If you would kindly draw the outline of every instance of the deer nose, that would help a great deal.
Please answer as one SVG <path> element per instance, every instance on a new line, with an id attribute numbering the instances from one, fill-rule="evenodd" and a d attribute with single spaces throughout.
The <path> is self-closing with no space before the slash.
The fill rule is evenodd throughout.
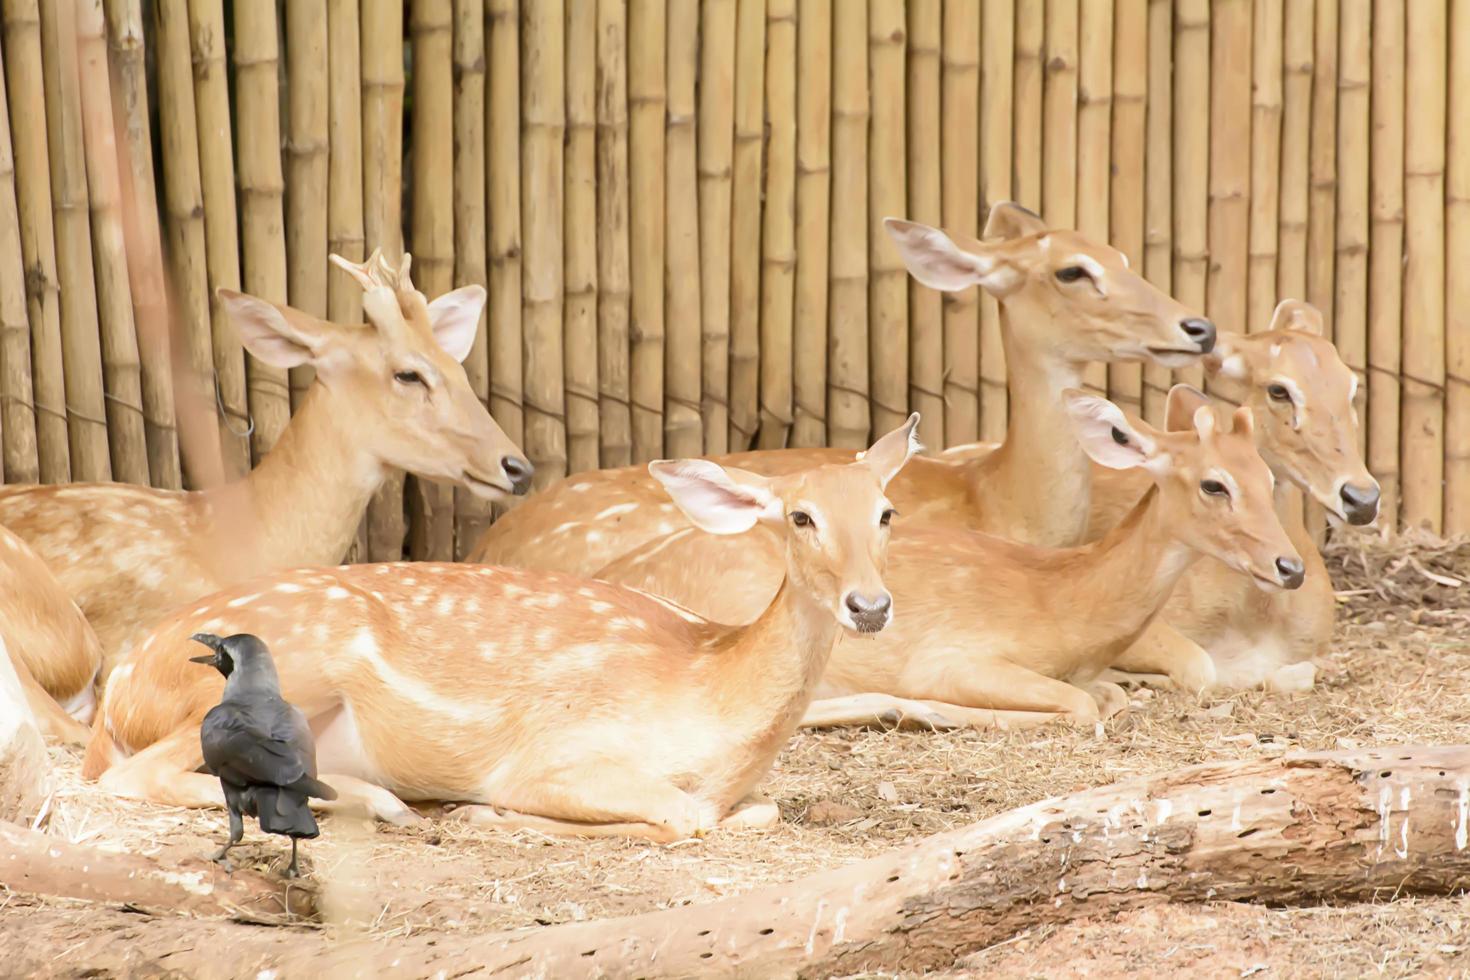
<path id="1" fill-rule="evenodd" d="M 872 596 L 866 596 L 855 591 L 847 594 L 845 604 L 851 615 L 854 623 L 860 632 L 876 632 L 882 629 L 886 624 L 892 604 L 891 596 L 885 592 Z"/>
<path id="2" fill-rule="evenodd" d="M 1200 353 L 1208 353 L 1213 350 L 1216 340 L 1216 327 L 1210 320 L 1202 318 L 1190 318 L 1181 321 L 1180 328 L 1190 340 L 1198 346 Z"/>
<path id="3" fill-rule="evenodd" d="M 524 495 L 529 491 L 534 473 L 534 467 L 527 459 L 513 455 L 502 456 L 501 465 L 504 473 L 511 483 L 512 491 L 515 495 Z"/>
<path id="4" fill-rule="evenodd" d="M 1354 525 L 1369 524 L 1377 517 L 1380 499 L 1380 491 L 1377 485 L 1359 486 L 1344 483 L 1339 492 L 1345 506 L 1345 514 L 1349 522 Z"/>
<path id="5" fill-rule="evenodd" d="M 1278 557 L 1274 563 L 1283 587 L 1287 589 L 1295 589 L 1301 586 L 1304 580 L 1305 571 L 1303 562 L 1298 558 L 1290 558 Z"/>

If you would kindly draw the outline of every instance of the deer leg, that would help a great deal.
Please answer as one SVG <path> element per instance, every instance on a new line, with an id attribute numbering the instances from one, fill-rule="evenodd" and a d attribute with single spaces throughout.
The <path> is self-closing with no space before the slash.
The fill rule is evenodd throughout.
<path id="1" fill-rule="evenodd" d="M 142 751 L 112 766 L 98 778 L 99 786 L 114 795 L 171 806 L 220 808 L 226 806 L 223 791 L 218 778 L 198 770 L 203 764 L 199 738 L 200 718 L 196 718 Z"/>
<path id="2" fill-rule="evenodd" d="M 341 774 L 323 774 L 318 778 L 338 792 L 338 800 L 328 801 L 312 798 L 308 804 L 313 808 L 329 812 L 338 811 L 352 811 L 364 813 L 374 819 L 395 825 L 403 826 L 421 822 L 423 819 L 388 789 L 355 777 Z"/>
<path id="3" fill-rule="evenodd" d="M 626 836 L 668 843 L 695 837 L 719 824 L 719 817 L 710 806 L 669 783 L 658 780 L 619 780 L 604 770 L 593 772 L 562 772 L 554 782 L 543 782 L 518 796 L 515 809 L 498 805 L 473 804 L 457 808 L 449 818 L 510 830 L 528 829 L 559 836 L 597 837 Z"/>
<path id="4" fill-rule="evenodd" d="M 719 823 L 720 829 L 741 830 L 763 830 L 776 826 L 781 818 L 778 805 L 767 797 L 761 794 L 752 793 L 734 807 Z"/>
<path id="5" fill-rule="evenodd" d="M 1099 701 L 1089 691 L 1070 683 L 1053 678 L 1005 660 L 987 659 L 979 662 L 967 657 L 961 662 L 963 669 L 944 671 L 930 686 L 941 689 L 944 701 L 969 707 L 1008 713 L 1046 714 L 1058 719 L 1091 726 L 1102 718 Z"/>
<path id="6" fill-rule="evenodd" d="M 70 745 L 85 746 L 90 736 L 90 730 L 67 712 L 40 684 L 18 656 L 11 656 L 11 661 L 39 728 L 45 737 Z"/>
<path id="7" fill-rule="evenodd" d="M 1196 643 L 1168 624 L 1155 619 L 1144 632 L 1113 664 L 1114 669 L 1139 674 L 1166 675 L 1173 686 L 1192 694 L 1199 695 L 1216 684 L 1217 668 L 1209 654 Z"/>
<path id="8" fill-rule="evenodd" d="M 821 699 L 812 702 L 801 722 L 801 727 L 818 728 L 870 726 L 926 729 L 940 731 L 968 728 L 985 730 L 1025 728 L 1057 720 L 1060 715 L 1055 712 L 1012 711 L 969 707 L 944 701 L 909 699 L 880 694 L 862 694 Z"/>

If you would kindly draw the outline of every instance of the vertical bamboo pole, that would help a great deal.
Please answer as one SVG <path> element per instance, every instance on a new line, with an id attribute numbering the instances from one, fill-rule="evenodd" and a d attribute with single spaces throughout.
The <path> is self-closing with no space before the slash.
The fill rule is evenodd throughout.
<path id="1" fill-rule="evenodd" d="M 285 7 L 285 29 L 288 87 L 288 132 L 285 146 L 286 164 L 285 237 L 289 301 L 293 307 L 319 317 L 328 317 L 329 139 L 329 13 L 324 17 L 320 2 L 309 0 L 288 0 Z M 301 366 L 290 371 L 291 408 L 296 409 L 315 375 L 310 366 Z M 360 188 L 360 162 L 357 179 Z"/>
<path id="2" fill-rule="evenodd" d="M 631 0 L 628 11 L 628 66 L 631 278 L 631 366 L 633 461 L 644 463 L 663 454 L 664 295 L 663 290 L 665 235 L 665 5 L 663 0 Z"/>
<path id="3" fill-rule="evenodd" d="M 599 467 L 599 399 L 597 293 L 596 54 L 597 37 L 596 0 L 572 0 L 566 10 L 566 75 L 565 220 L 566 238 L 564 246 L 565 302 L 564 321 L 565 385 L 568 469 L 571 473 Z M 697 220 L 697 208 L 690 206 L 689 221 Z M 691 321 L 698 326 L 697 310 Z"/>
<path id="4" fill-rule="evenodd" d="M 1336 112 L 1338 0 L 1317 0 L 1314 48 L 1314 75 L 1312 91 L 1310 170 L 1311 192 L 1308 217 L 1308 234 L 1307 299 L 1326 314 L 1331 312 L 1333 299 L 1336 175 Z"/>
<path id="5" fill-rule="evenodd" d="M 1173 198 L 1174 188 L 1173 165 L 1173 0 L 1149 0 L 1148 10 L 1145 175 L 1145 233 L 1142 271 L 1151 282 L 1168 294 L 1173 291 Z M 1142 414 L 1150 423 L 1162 425 L 1166 393 L 1170 385 L 1170 370 L 1159 365 L 1147 363 L 1142 368 Z"/>
<path id="6" fill-rule="evenodd" d="M 1013 74 L 1016 53 L 1014 32 L 1016 16 L 1013 0 L 993 0 L 982 7 L 981 108 L 981 215 L 986 215 L 996 203 L 1012 197 L 1013 142 L 1012 137 L 1014 98 Z M 1006 372 L 998 308 L 995 298 L 983 293 L 980 297 L 979 380 L 979 437 L 990 442 L 1004 439 L 1007 410 Z"/>
<path id="7" fill-rule="evenodd" d="M 1246 301 L 1240 330 L 1265 330 L 1277 301 L 1276 286 L 1280 185 L 1283 64 L 1283 0 L 1255 0 L 1252 21 L 1252 90 L 1250 158 L 1249 245 Z"/>
<path id="8" fill-rule="evenodd" d="M 907 209 L 903 217 L 935 227 L 942 223 L 940 176 L 940 112 L 941 0 L 910 0 L 907 6 L 907 102 L 906 121 Z M 921 414 L 918 434 L 923 445 L 937 447 L 945 446 L 943 426 L 943 325 L 940 293 L 932 289 L 916 286 L 908 288 L 909 405 Z"/>
<path id="9" fill-rule="evenodd" d="M 521 314 L 520 59 L 518 0 L 486 0 L 486 33 L 489 69 L 486 102 L 488 250 L 490 265 L 488 320 L 490 367 L 490 412 L 515 444 L 524 445 L 523 375 Z"/>
<path id="10" fill-rule="evenodd" d="M 908 272 L 880 223 L 884 216 L 902 216 L 906 211 L 905 90 L 905 9 L 899 0 L 879 0 L 870 7 L 869 28 L 871 106 L 868 142 L 869 171 L 867 244 L 869 255 L 869 319 L 867 327 L 870 365 L 871 430 L 880 433 L 894 429 L 907 418 L 908 332 L 907 326 Z"/>
<path id="11" fill-rule="evenodd" d="M 868 153 L 870 125 L 869 72 L 870 36 L 868 15 L 876 12 L 871 5 L 851 4 L 834 20 L 831 38 L 832 177 L 831 190 L 835 206 L 831 209 L 830 319 L 826 371 L 827 441 L 833 446 L 864 448 L 870 422 L 869 387 L 869 229 L 882 215 L 869 215 Z M 873 85 L 872 96 L 876 100 L 879 86 Z M 871 131 L 880 129 L 875 119 Z"/>
<path id="12" fill-rule="evenodd" d="M 1113 113 L 1111 137 L 1110 239 L 1140 273 L 1145 272 L 1145 188 L 1148 64 L 1148 0 L 1115 0 L 1113 34 Z M 1108 366 L 1108 392 L 1110 400 L 1135 413 L 1142 411 L 1142 364 L 1119 363 Z"/>
<path id="13" fill-rule="evenodd" d="M 604 468 L 630 464 L 632 441 L 629 399 L 629 201 L 626 7 L 622 0 L 597 0 L 597 171 L 598 357 L 601 432 L 600 461 Z"/>
<path id="14" fill-rule="evenodd" d="M 792 416 L 792 332 L 795 250 L 794 233 L 796 32 L 795 23 L 795 0 L 768 0 L 765 100 L 766 109 L 765 208 L 763 216 L 760 340 L 760 397 L 761 421 L 757 444 L 762 448 L 779 448 L 788 445 Z"/>
<path id="15" fill-rule="evenodd" d="M 665 273 L 664 442 L 666 454 L 673 457 L 698 456 L 703 450 L 703 428 L 700 416 L 702 362 L 699 275 L 699 223 L 695 118 L 697 108 L 695 86 L 698 63 L 699 7 L 693 0 L 668 4 L 665 79 L 667 104 L 665 147 Z"/>
<path id="16" fill-rule="evenodd" d="M 30 330 L 26 306 L 26 268 L 22 251 L 20 226 L 16 199 L 15 164 L 12 152 L 8 102 L 2 60 L 0 60 L 0 432 L 3 436 L 3 466 L 0 477 L 10 483 L 35 483 L 39 478 L 32 380 Z"/>
<path id="17" fill-rule="evenodd" d="M 702 0 L 700 43 L 698 153 L 702 352 L 702 415 L 705 453 L 726 453 L 729 443 L 729 363 L 732 159 L 734 127 L 737 0 Z"/>
<path id="18" fill-rule="evenodd" d="M 973 238 L 978 234 L 979 200 L 979 82 L 980 14 L 978 4 L 946 3 L 943 11 L 941 169 L 943 226 L 952 233 Z M 974 441 L 978 435 L 978 287 L 944 294 L 945 438 L 950 444 Z M 1073 18 L 1073 34 L 1075 38 L 1076 0 L 1068 0 Z M 1049 16 L 1056 2 L 1048 4 Z M 1075 73 L 1075 54 L 1070 62 Z M 1050 148 L 1046 160 L 1050 166 Z"/>
<path id="19" fill-rule="evenodd" d="M 120 193 L 125 216 L 130 209 L 148 219 L 137 222 L 138 233 L 148 237 L 150 254 L 162 257 L 158 223 L 153 218 L 158 210 L 153 171 L 153 150 L 144 45 L 144 32 L 141 0 L 107 0 L 105 7 L 107 34 L 114 73 L 113 89 L 121 117 L 117 121 L 123 142 Z M 168 329 L 148 329 L 148 325 L 169 323 L 165 283 L 160 262 L 129 262 L 127 268 L 134 320 L 141 365 L 141 390 L 151 485 L 174 490 L 182 485 L 174 405 Z"/>
<path id="20" fill-rule="evenodd" d="M 412 0 L 408 17 L 412 56 L 411 171 L 410 236 L 414 284 L 426 297 L 433 298 L 450 291 L 454 285 L 455 205 L 455 149 L 453 0 Z M 409 477 L 404 484 L 410 511 L 409 555 L 416 560 L 451 560 L 454 555 L 454 491 L 449 486 Z"/>
<path id="21" fill-rule="evenodd" d="M 766 0 L 739 0 L 737 9 L 735 105 L 731 211 L 730 358 L 729 450 L 738 451 L 750 448 L 759 425 L 759 325 L 761 232 L 763 203 L 761 189 L 764 128 L 764 62 L 766 15 Z"/>
<path id="22" fill-rule="evenodd" d="M 563 251 L 563 142 L 565 133 L 564 6 L 559 0 L 539 1 L 521 6 L 522 68 L 521 210 L 523 218 L 522 314 L 526 418 L 525 447 L 541 487 L 555 481 L 567 473 L 562 333 Z"/>
<path id="23" fill-rule="evenodd" d="M 105 390 L 108 439 L 114 479 L 147 486 L 150 476 L 141 387 L 141 373 L 137 337 L 134 322 L 121 211 L 121 163 L 116 142 L 106 40 L 106 27 L 101 0 L 79 0 L 76 6 L 81 115 L 89 197 Z"/>
<path id="24" fill-rule="evenodd" d="M 1437 534 L 1442 529 L 1444 458 L 1445 305 L 1444 216 L 1446 37 L 1447 28 L 1445 4 L 1431 0 L 1412 0 L 1406 5 L 1408 53 L 1406 59 L 1404 308 L 1401 327 L 1404 381 L 1401 428 L 1402 507 L 1405 524 L 1424 525 Z"/>
<path id="25" fill-rule="evenodd" d="M 485 142 L 485 29 L 483 0 L 453 0 L 453 156 L 454 214 L 453 219 L 454 283 L 487 285 Z M 491 520 L 491 507 L 486 501 L 462 487 L 454 488 L 454 556 L 457 561 L 467 556 Z M 467 379 L 482 404 L 489 405 L 488 338 L 483 314 L 473 347 L 464 363 Z"/>
<path id="26" fill-rule="evenodd" d="M 160 132 L 164 180 L 165 240 L 172 299 L 178 304 L 173 314 L 184 327 L 183 344 L 192 376 L 174 378 L 175 403 L 210 404 L 215 373 L 202 188 L 190 42 L 185 0 L 161 0 L 155 5 Z M 227 431 L 228 418 L 201 419 L 188 412 L 177 413 L 182 460 L 188 485 L 197 489 L 240 469 L 243 444 Z M 167 310 L 166 297 L 160 294 L 157 309 Z M 201 389 L 189 393 L 190 385 Z"/>
<path id="27" fill-rule="evenodd" d="M 1250 192 L 1252 149 L 1252 21 L 1251 0 L 1215 0 L 1211 7 L 1210 46 L 1211 50 L 1209 134 L 1209 180 L 1207 313 L 1220 329 L 1243 332 L 1247 327 L 1248 254 L 1250 245 Z"/>
<path id="28" fill-rule="evenodd" d="M 1457 273 L 1447 276 L 1445 306 L 1449 319 L 1445 326 L 1447 383 L 1445 411 L 1445 534 L 1454 535 L 1470 532 L 1470 277 L 1459 273 L 1470 267 L 1470 131 L 1470 103 L 1470 4 L 1457 0 L 1450 7 L 1447 158 L 1446 187 L 1446 269 Z"/>
<path id="29" fill-rule="evenodd" d="M 1309 0 L 1302 3 L 1286 3 L 1283 36 L 1284 75 L 1280 157 L 1280 194 L 1276 294 L 1278 298 L 1304 298 L 1306 294 L 1307 229 L 1309 205 L 1309 161 L 1311 97 L 1314 53 L 1313 36 L 1314 7 Z"/>
<path id="30" fill-rule="evenodd" d="M 794 419 L 790 442 L 795 446 L 820 446 L 826 443 L 827 390 L 827 349 L 829 200 L 831 189 L 833 47 L 832 0 L 800 0 L 798 11 L 797 150 L 795 300 L 793 338 Z M 861 11 L 853 9 L 846 16 L 862 22 Z"/>
<path id="31" fill-rule="evenodd" d="M 234 7 L 235 20 L 234 53 L 238 149 L 237 173 L 243 252 L 243 282 L 246 293 L 283 303 L 289 298 L 283 206 L 284 188 L 281 159 L 279 64 L 276 10 L 274 4 L 238 3 Z M 290 420 L 289 384 L 285 372 L 246 354 L 249 402 L 255 425 L 251 440 L 253 455 L 257 460 L 270 450 Z"/>
<path id="32" fill-rule="evenodd" d="M 59 305 L 72 477 L 80 481 L 107 481 L 111 476 L 99 333 L 80 104 L 75 6 L 71 4 L 42 4 L 41 27 L 47 131 L 58 280 L 67 284 Z"/>
<path id="33" fill-rule="evenodd" d="M 403 5 L 400 0 L 364 0 L 360 6 L 364 231 L 366 241 L 392 259 L 402 252 L 402 120 L 405 83 L 403 57 Z M 404 515 L 404 476 L 398 472 L 385 479 L 368 507 L 368 559 L 374 561 L 395 561 L 401 559 L 408 530 Z"/>
<path id="34" fill-rule="evenodd" d="M 1362 377 L 1367 365 L 1367 275 L 1369 223 L 1368 177 L 1369 113 L 1369 87 L 1371 83 L 1371 0 L 1342 0 L 1340 11 L 1338 106 L 1338 189 L 1336 205 L 1337 243 L 1335 302 L 1333 320 L 1336 344 L 1342 359 Z"/>
<path id="35" fill-rule="evenodd" d="M 1399 442 L 1402 356 L 1399 330 L 1401 313 L 1404 218 L 1404 112 L 1405 80 L 1404 9 L 1400 0 L 1375 0 L 1372 22 L 1372 53 L 1370 185 L 1371 232 L 1369 256 L 1369 285 L 1368 464 L 1381 488 L 1379 523 L 1390 534 L 1398 525 L 1400 473 Z"/>
<path id="36" fill-rule="evenodd" d="M 1042 213 L 1047 224 L 1054 227 L 1073 228 L 1076 224 L 1078 21 L 1078 0 L 1045 0 L 1045 54 L 1042 170 L 1043 174 Z"/>
<path id="37" fill-rule="evenodd" d="M 221 422 L 221 444 L 227 474 L 238 477 L 251 467 L 250 443 L 245 436 L 251 416 L 247 398 L 245 357 L 235 327 L 219 303 L 216 292 L 221 287 L 236 289 L 241 287 L 233 153 L 225 55 L 225 26 L 222 0 L 188 0 L 188 15 L 193 72 L 198 156 L 201 183 L 213 344 L 215 387 L 225 412 Z"/>
<path id="38" fill-rule="evenodd" d="M 1042 128 L 1044 115 L 1045 58 L 1045 6 L 1041 3 L 1031 0 L 1016 5 L 1015 35 L 1013 171 L 1013 200 L 1039 213 L 1043 202 Z"/>
<path id="39" fill-rule="evenodd" d="M 1209 146 L 1209 114 L 1205 109 L 1210 100 L 1210 6 L 1208 0 L 1179 0 L 1174 23 L 1175 67 L 1173 122 L 1174 147 L 1173 166 L 1174 267 L 1172 275 L 1173 295 L 1192 310 L 1206 309 L 1208 260 Z M 1176 379 L 1199 386 L 1203 383 L 1202 370 L 1194 368 L 1175 372 Z M 1220 324 L 1228 330 L 1231 324 Z"/>
<path id="40" fill-rule="evenodd" d="M 1076 228 L 1098 242 L 1109 242 L 1110 124 L 1112 89 L 1112 37 L 1114 0 L 1088 0 L 1080 4 L 1080 32 L 1081 45 L 1078 73 L 1076 134 L 1077 152 Z M 1107 388 L 1107 365 L 1095 362 L 1087 366 L 1084 376 L 1086 385 L 1105 395 Z"/>

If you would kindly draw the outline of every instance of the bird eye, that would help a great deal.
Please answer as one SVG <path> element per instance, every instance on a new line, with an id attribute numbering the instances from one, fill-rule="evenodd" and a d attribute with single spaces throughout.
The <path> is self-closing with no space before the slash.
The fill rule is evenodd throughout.
<path id="1" fill-rule="evenodd" d="M 409 370 L 395 372 L 393 376 L 395 381 L 402 384 L 407 385 L 417 384 L 427 386 L 422 376 L 417 372 Z"/>
<path id="2" fill-rule="evenodd" d="M 1209 495 L 1229 497 L 1228 491 L 1224 484 L 1216 480 L 1203 480 L 1200 485 L 1202 492 Z"/>
<path id="3" fill-rule="evenodd" d="M 790 515 L 791 520 L 795 526 L 802 527 L 814 526 L 814 522 L 811 517 L 807 513 L 799 511 L 793 511 Z"/>
<path id="4" fill-rule="evenodd" d="M 884 511 L 880 517 L 880 526 L 886 527 L 890 526 L 892 520 L 897 512 L 892 507 Z"/>
<path id="5" fill-rule="evenodd" d="M 1291 395 L 1287 388 L 1280 384 L 1274 383 L 1267 386 L 1267 391 L 1268 395 L 1273 401 L 1282 402 L 1291 402 Z"/>
<path id="6" fill-rule="evenodd" d="M 1055 275 L 1058 280 L 1065 283 L 1073 283 L 1085 279 L 1090 279 L 1091 277 L 1087 270 L 1080 266 L 1070 266 L 1058 270 Z"/>

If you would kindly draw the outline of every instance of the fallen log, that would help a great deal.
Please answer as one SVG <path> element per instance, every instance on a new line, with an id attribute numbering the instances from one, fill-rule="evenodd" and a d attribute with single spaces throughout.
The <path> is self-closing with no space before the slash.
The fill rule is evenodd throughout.
<path id="1" fill-rule="evenodd" d="M 300 883 L 241 869 L 230 874 L 202 857 L 170 865 L 146 856 L 102 851 L 0 821 L 0 889 L 24 894 L 61 897 L 123 905 L 146 911 L 168 911 L 270 924 L 313 919 L 316 914 L 315 889 Z"/>
<path id="2" fill-rule="evenodd" d="M 0 820 L 23 819 L 36 813 L 47 793 L 49 781 L 49 762 L 45 744 L 21 681 L 6 649 L 4 639 L 0 637 Z"/>

